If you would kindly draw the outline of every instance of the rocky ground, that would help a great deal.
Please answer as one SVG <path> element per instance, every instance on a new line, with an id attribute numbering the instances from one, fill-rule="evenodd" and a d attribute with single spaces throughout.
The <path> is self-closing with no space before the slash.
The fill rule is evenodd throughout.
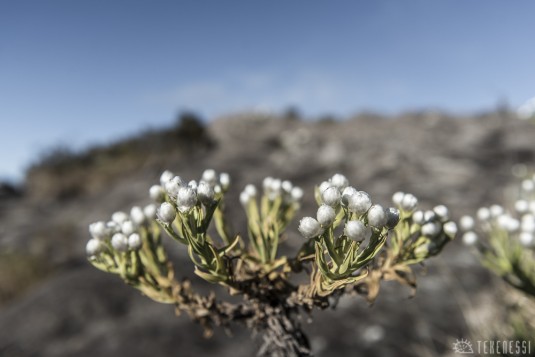
<path id="1" fill-rule="evenodd" d="M 388 204 L 392 193 L 399 190 L 415 193 L 426 208 L 441 203 L 448 205 L 455 217 L 475 211 L 480 205 L 503 201 L 504 190 L 515 180 L 511 172 L 512 166 L 521 162 L 532 166 L 535 156 L 535 125 L 517 120 L 505 111 L 470 117 L 452 117 L 438 113 L 406 114 L 391 119 L 365 114 L 346 121 L 305 121 L 254 114 L 222 118 L 209 124 L 204 133 L 187 131 L 177 138 L 178 148 L 163 145 L 161 133 L 152 134 L 135 143 L 137 152 L 130 154 L 126 149 L 106 160 L 87 160 L 66 166 L 60 171 L 37 165 L 30 173 L 23 193 L 6 189 L 0 196 L 0 356 L 233 356 L 253 356 L 259 345 L 243 327 L 235 326 L 232 338 L 217 330 L 212 339 L 204 340 L 200 327 L 191 323 L 186 316 L 175 317 L 172 307 L 154 303 L 112 276 L 93 269 L 86 261 L 84 251 L 90 222 L 108 217 L 112 212 L 148 202 L 148 186 L 157 181 L 162 169 L 168 168 L 186 178 L 197 180 L 205 167 L 229 172 L 234 180 L 230 195 L 236 203 L 239 192 L 247 182 L 259 184 L 266 175 L 290 179 L 307 193 L 300 216 L 312 214 L 314 210 L 311 193 L 314 185 L 338 172 L 345 174 L 354 186 L 370 193 L 376 202 Z M 303 321 L 317 356 L 453 356 L 451 345 L 457 338 L 474 338 L 484 335 L 485 326 L 500 323 L 500 282 L 482 269 L 467 248 L 456 240 L 421 272 L 416 298 L 408 299 L 409 291 L 395 284 L 386 284 L 376 304 L 371 307 L 361 298 L 343 298 L 336 310 L 316 311 L 311 321 Z M 191 267 L 183 250 L 171 244 L 170 248 L 179 275 L 191 276 Z M 296 248 L 301 242 L 294 225 L 289 228 L 288 249 Z M 243 227 L 244 220 L 238 205 L 230 207 L 238 227 Z M 195 279 L 195 284 L 203 289 L 206 285 Z"/>

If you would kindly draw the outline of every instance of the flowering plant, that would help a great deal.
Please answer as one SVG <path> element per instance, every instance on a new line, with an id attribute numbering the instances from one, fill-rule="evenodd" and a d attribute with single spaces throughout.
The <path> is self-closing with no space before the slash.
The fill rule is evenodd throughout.
<path id="1" fill-rule="evenodd" d="M 261 196 L 254 185 L 247 185 L 239 197 L 247 217 L 247 239 L 233 233 L 225 212 L 226 196 L 230 183 L 230 175 L 206 169 L 200 181 L 186 181 L 166 170 L 161 176 L 160 184 L 150 187 L 149 194 L 156 204 L 131 208 L 130 215 L 120 212 L 114 213 L 110 222 L 99 221 L 90 225 L 91 238 L 86 247 L 89 260 L 96 268 L 115 274 L 153 300 L 174 305 L 177 313 L 185 312 L 204 327 L 207 335 L 211 334 L 213 326 L 227 327 L 231 322 L 240 321 L 253 330 L 264 334 L 264 340 L 258 355 L 290 356 L 311 354 L 309 343 L 296 318 L 300 313 L 329 307 L 344 293 L 365 294 L 371 302 L 377 297 L 381 280 L 395 280 L 415 288 L 415 279 L 410 266 L 437 254 L 456 235 L 456 224 L 449 221 L 447 208 L 439 205 L 431 211 L 416 211 L 418 200 L 414 195 L 398 192 L 392 197 L 396 207 L 387 208 L 373 203 L 369 195 L 350 186 L 345 176 L 337 174 L 315 188 L 315 197 L 319 206 L 316 217 L 303 217 L 297 229 L 306 240 L 294 256 L 280 255 L 280 243 L 288 237 L 283 233 L 298 211 L 303 191 L 290 182 L 269 177 L 263 180 L 263 192 Z M 232 295 L 241 295 L 242 303 L 220 302 L 212 294 L 204 296 L 195 292 L 188 280 L 175 280 L 173 267 L 162 241 L 162 231 L 186 248 L 196 275 L 209 282 L 221 285 Z M 302 273 L 308 276 L 307 282 L 295 283 Z"/>
<path id="2" fill-rule="evenodd" d="M 489 207 L 482 207 L 477 210 L 476 218 L 467 215 L 460 218 L 459 225 L 463 232 L 462 239 L 465 244 L 472 247 L 480 259 L 482 265 L 503 279 L 512 289 L 504 289 L 502 306 L 506 312 L 507 325 L 512 329 L 501 329 L 500 325 L 491 333 L 517 339 L 531 340 L 535 332 L 535 325 L 533 321 L 535 314 L 535 242 L 534 238 L 535 230 L 535 176 L 531 178 L 525 178 L 513 193 L 514 203 L 510 209 L 498 204 L 494 204 Z"/>
<path id="3" fill-rule="evenodd" d="M 527 294 L 535 297 L 535 253 L 533 249 L 535 245 L 534 237 L 535 229 L 535 177 L 524 179 L 516 191 L 516 199 L 513 209 L 507 210 L 501 205 L 495 204 L 488 207 L 481 207 L 477 212 L 477 221 L 471 216 L 462 216 L 458 223 L 463 231 L 463 241 L 466 245 L 473 246 L 480 257 L 482 264 L 499 276 L 510 285 Z"/>

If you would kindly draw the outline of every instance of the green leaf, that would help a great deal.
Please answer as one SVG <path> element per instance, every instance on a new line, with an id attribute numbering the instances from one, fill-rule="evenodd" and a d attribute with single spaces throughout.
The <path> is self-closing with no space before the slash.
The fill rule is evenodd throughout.
<path id="1" fill-rule="evenodd" d="M 225 278 L 221 275 L 204 272 L 199 269 L 196 267 L 194 271 L 194 273 L 203 279 L 211 283 L 219 283 L 226 280 L 225 279 Z"/>
<path id="2" fill-rule="evenodd" d="M 336 279 L 336 276 L 332 274 L 329 268 L 327 263 L 325 262 L 322 245 L 320 243 L 316 243 L 316 263 L 322 274 L 324 276 L 330 279 Z"/>
<path id="3" fill-rule="evenodd" d="M 230 240 L 229 231 L 228 227 L 224 218 L 224 214 L 220 204 L 218 205 L 215 211 L 214 216 L 215 226 L 218 233 L 221 238 L 225 244 L 229 244 Z"/>
<path id="4" fill-rule="evenodd" d="M 218 207 L 220 200 L 218 200 L 213 202 L 210 206 L 206 208 L 206 212 L 205 216 L 202 220 L 202 222 L 199 227 L 198 230 L 199 232 L 206 233 L 207 230 L 215 212 Z"/>
<path id="5" fill-rule="evenodd" d="M 327 250 L 327 252 L 331 259 L 335 270 L 336 269 L 337 269 L 339 264 L 341 264 L 341 258 L 337 252 L 335 247 L 334 244 L 334 238 L 333 229 L 331 228 L 326 232 L 324 233 L 320 236 L 321 240 L 324 244 Z"/>
<path id="6" fill-rule="evenodd" d="M 370 261 L 376 256 L 383 246 L 386 240 L 386 236 L 379 235 L 377 237 L 375 233 L 370 240 L 370 244 L 358 255 L 354 265 L 352 266 L 351 270 L 356 270 L 360 268 L 366 264 Z"/>
<path id="7" fill-rule="evenodd" d="M 222 256 L 229 253 L 230 252 L 237 246 L 240 240 L 240 236 L 238 235 L 236 235 L 232 242 L 231 242 L 226 246 L 220 249 L 219 251 L 219 255 Z"/>
<path id="8" fill-rule="evenodd" d="M 344 275 L 348 270 L 352 261 L 353 261 L 354 253 L 353 249 L 352 251 L 351 249 L 345 256 L 343 261 L 339 268 L 339 274 Z"/>
<path id="9" fill-rule="evenodd" d="M 333 228 L 336 228 L 343 222 L 347 212 L 346 213 L 346 208 L 344 208 L 340 206 L 339 208 L 338 206 L 338 211 L 334 221 L 332 225 Z"/>
<path id="10" fill-rule="evenodd" d="M 278 225 L 273 223 L 271 233 L 272 238 L 270 243 L 271 247 L 270 256 L 270 261 L 274 261 L 276 259 L 278 248 L 280 234 Z"/>

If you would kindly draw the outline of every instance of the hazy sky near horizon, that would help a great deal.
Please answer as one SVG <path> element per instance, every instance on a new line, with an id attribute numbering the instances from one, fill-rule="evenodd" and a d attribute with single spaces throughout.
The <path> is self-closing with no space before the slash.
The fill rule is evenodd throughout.
<path id="1" fill-rule="evenodd" d="M 194 110 L 209 120 L 222 114 L 246 109 L 281 110 L 292 105 L 311 117 L 331 113 L 344 116 L 364 109 L 390 113 L 412 109 L 437 108 L 455 112 L 486 110 L 505 100 L 514 108 L 535 95 L 535 37 L 535 2 L 488 0 L 484 2 L 455 0 L 363 1 L 167 1 L 107 0 L 73 1 L 69 0 L 37 1 L 0 0 L 0 178 L 20 178 L 24 169 L 39 152 L 59 144 L 80 148 L 92 143 L 102 143 L 134 133 L 144 128 L 169 125 L 180 109 Z"/>

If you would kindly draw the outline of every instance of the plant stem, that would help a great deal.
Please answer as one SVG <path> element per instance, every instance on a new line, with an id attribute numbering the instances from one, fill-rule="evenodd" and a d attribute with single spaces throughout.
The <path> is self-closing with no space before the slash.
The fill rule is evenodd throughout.
<path id="1" fill-rule="evenodd" d="M 307 337 L 301 329 L 298 323 L 289 310 L 278 307 L 267 307 L 265 311 L 266 315 L 265 319 L 266 327 L 261 331 L 263 340 L 257 355 L 259 357 L 285 357 L 312 356 L 310 345 Z"/>

